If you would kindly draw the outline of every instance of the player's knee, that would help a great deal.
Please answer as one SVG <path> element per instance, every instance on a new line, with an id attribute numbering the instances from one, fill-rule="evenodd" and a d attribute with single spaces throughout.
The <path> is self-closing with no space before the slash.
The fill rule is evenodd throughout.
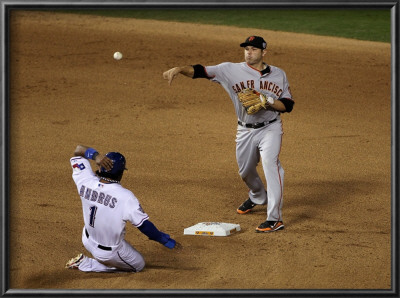
<path id="1" fill-rule="evenodd" d="M 277 159 L 275 158 L 264 158 L 262 162 L 263 163 L 263 167 L 266 168 L 276 168 L 278 166 Z"/>
<path id="2" fill-rule="evenodd" d="M 145 262 L 143 259 L 143 263 L 142 261 L 139 266 L 137 268 L 137 272 L 138 272 L 142 271 L 145 267 Z"/>
<path id="3" fill-rule="evenodd" d="M 239 173 L 241 179 L 245 182 L 246 182 L 248 176 L 246 175 L 241 174 Z"/>
<path id="4" fill-rule="evenodd" d="M 142 265 L 135 268 L 137 270 L 135 272 L 137 273 L 142 271 L 144 269 L 145 265 L 145 264 Z"/>
<path id="5" fill-rule="evenodd" d="M 247 179 L 250 175 L 250 171 L 246 169 L 240 169 L 238 173 L 242 180 L 244 181 L 248 180 Z"/>
<path id="6" fill-rule="evenodd" d="M 139 261 L 136 265 L 135 267 L 136 271 L 137 272 L 138 272 L 142 271 L 145 267 L 145 261 L 143 257 L 141 256 L 140 255 L 140 259 Z"/>

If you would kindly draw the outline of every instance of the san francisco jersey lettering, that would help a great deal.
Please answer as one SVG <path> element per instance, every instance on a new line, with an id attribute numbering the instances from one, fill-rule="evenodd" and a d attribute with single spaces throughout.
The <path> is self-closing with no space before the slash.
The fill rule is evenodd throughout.
<path id="1" fill-rule="evenodd" d="M 275 99 L 285 98 L 292 99 L 289 84 L 285 72 L 281 69 L 275 66 L 270 66 L 270 72 L 263 74 L 259 71 L 249 66 L 246 62 L 238 63 L 225 62 L 214 66 L 206 66 L 205 69 L 207 74 L 211 80 L 220 84 L 228 93 L 234 105 L 235 111 L 239 120 L 248 123 L 260 122 L 273 120 L 278 117 L 280 113 L 276 111 L 262 109 L 257 113 L 253 115 L 248 115 L 238 99 L 237 94 L 242 90 L 248 88 L 252 88 L 268 97 L 271 97 Z"/>

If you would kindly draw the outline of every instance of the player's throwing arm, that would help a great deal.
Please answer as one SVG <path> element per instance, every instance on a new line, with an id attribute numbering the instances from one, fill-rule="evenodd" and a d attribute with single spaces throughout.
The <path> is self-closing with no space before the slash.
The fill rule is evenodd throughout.
<path id="1" fill-rule="evenodd" d="M 181 67 L 175 67 L 169 70 L 164 72 L 163 75 L 164 79 L 168 80 L 169 85 L 171 85 L 173 80 L 177 77 L 178 74 L 182 74 L 188 77 L 193 78 L 194 72 L 194 68 L 191 66 L 185 66 Z"/>

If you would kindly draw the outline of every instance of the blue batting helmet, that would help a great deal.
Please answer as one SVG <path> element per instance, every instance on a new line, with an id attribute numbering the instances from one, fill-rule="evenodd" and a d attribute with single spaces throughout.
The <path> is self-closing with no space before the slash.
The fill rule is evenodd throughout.
<path id="1" fill-rule="evenodd" d="M 103 172 L 108 173 L 113 175 L 117 175 L 123 172 L 123 171 L 127 169 L 125 168 L 126 162 L 125 158 L 121 153 L 117 152 L 109 152 L 105 155 L 113 162 L 113 166 L 112 169 L 108 171 L 103 167 L 101 167 L 101 172 Z"/>

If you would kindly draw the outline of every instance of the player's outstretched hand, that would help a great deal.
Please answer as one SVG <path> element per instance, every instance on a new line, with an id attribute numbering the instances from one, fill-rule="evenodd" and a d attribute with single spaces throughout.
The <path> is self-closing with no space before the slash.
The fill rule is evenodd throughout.
<path id="1" fill-rule="evenodd" d="M 101 154 L 98 154 L 95 159 L 97 166 L 98 164 L 99 169 L 99 171 L 101 167 L 105 168 L 108 171 L 112 169 L 113 165 L 113 161 L 106 156 Z"/>
<path id="2" fill-rule="evenodd" d="M 172 81 L 180 72 L 180 68 L 179 67 L 175 67 L 169 70 L 164 72 L 163 74 L 163 78 L 167 80 L 168 80 L 169 85 L 171 85 Z"/>

